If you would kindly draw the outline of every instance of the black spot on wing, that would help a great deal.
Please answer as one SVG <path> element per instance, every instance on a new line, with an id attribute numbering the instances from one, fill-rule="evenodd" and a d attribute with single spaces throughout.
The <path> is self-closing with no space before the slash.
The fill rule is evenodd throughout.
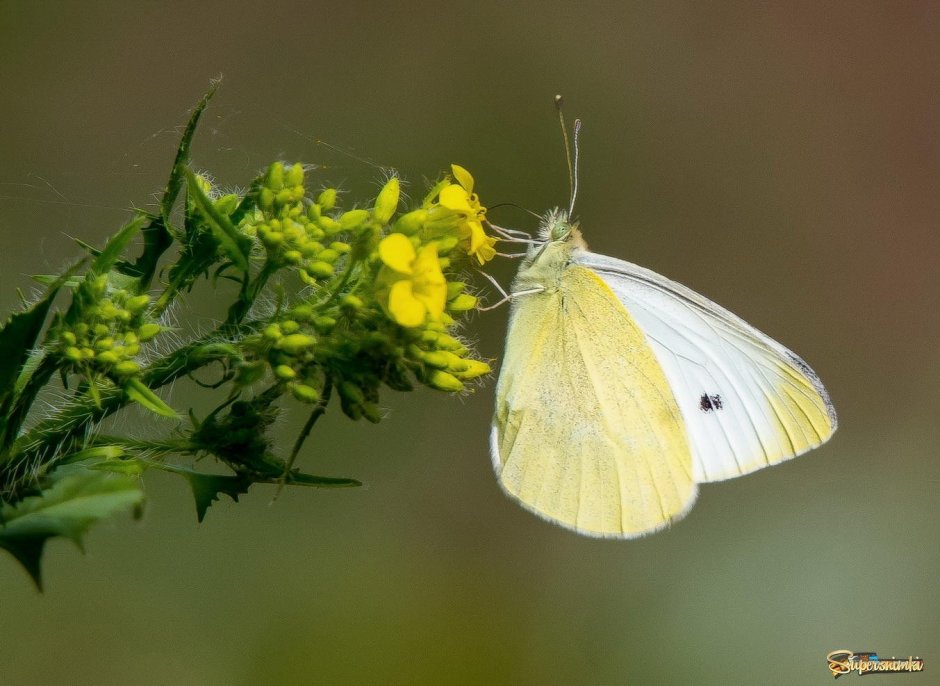
<path id="1" fill-rule="evenodd" d="M 715 410 L 719 410 L 723 408 L 723 403 L 720 395 L 716 394 L 712 395 L 702 394 L 699 406 L 703 412 L 709 412 Z"/>

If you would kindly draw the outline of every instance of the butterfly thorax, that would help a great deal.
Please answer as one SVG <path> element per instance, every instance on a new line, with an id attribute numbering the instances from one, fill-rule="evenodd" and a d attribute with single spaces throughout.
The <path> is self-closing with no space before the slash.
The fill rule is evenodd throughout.
<path id="1" fill-rule="evenodd" d="M 549 293 L 557 290 L 562 274 L 571 262 L 573 252 L 577 249 L 587 249 L 576 222 L 570 222 L 565 211 L 556 209 L 549 212 L 542 221 L 539 232 L 542 242 L 534 244 L 530 247 L 513 283 L 512 291 L 517 292 L 541 289 Z"/>

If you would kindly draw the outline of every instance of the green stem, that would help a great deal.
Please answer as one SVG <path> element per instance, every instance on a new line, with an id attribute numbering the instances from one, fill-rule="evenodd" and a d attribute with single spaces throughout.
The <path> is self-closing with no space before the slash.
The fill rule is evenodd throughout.
<path id="1" fill-rule="evenodd" d="M 291 451 L 285 467 L 281 482 L 281 486 L 283 486 L 305 441 L 311 432 L 318 419 L 324 414 L 331 397 L 333 385 L 331 380 L 328 376 L 321 391 L 321 397 L 311 413 L 301 432 L 298 436 Z"/>

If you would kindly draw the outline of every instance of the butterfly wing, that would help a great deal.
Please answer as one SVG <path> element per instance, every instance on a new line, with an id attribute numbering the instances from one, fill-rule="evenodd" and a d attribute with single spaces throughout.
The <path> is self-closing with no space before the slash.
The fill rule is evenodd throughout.
<path id="1" fill-rule="evenodd" d="M 495 469 L 503 489 L 532 511 L 563 526 L 588 535 L 628 538 L 658 530 L 687 513 L 696 496 L 691 453 L 680 413 L 667 380 L 641 330 L 610 289 L 590 270 L 574 266 L 565 269 L 557 288 L 515 298 L 497 391 L 497 402 L 490 445 Z"/>
<path id="2" fill-rule="evenodd" d="M 721 307 L 689 289 L 644 268 L 616 259 L 580 250 L 573 255 L 573 261 L 597 274 L 611 289 L 641 327 L 664 372 L 682 413 L 691 447 L 696 482 L 717 481 L 738 476 L 795 457 L 827 441 L 837 426 L 835 411 L 817 375 L 797 355 Z"/>

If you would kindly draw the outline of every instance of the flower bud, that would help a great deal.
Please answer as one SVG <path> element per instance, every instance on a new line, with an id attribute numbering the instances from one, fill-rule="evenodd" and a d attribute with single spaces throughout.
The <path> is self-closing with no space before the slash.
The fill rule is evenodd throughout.
<path id="1" fill-rule="evenodd" d="M 327 262 L 317 261 L 307 265 L 306 270 L 308 274 L 316 278 L 323 279 L 330 278 L 333 274 L 333 266 Z"/>
<path id="2" fill-rule="evenodd" d="M 126 360 L 116 364 L 113 369 L 114 373 L 120 376 L 130 376 L 137 373 L 140 369 L 140 367 L 135 361 Z"/>
<path id="3" fill-rule="evenodd" d="M 288 365 L 282 364 L 276 366 L 273 371 L 276 377 L 283 380 L 290 380 L 296 377 L 296 373 L 293 368 Z"/>
<path id="4" fill-rule="evenodd" d="M 427 381 L 428 385 L 438 390 L 449 392 L 457 392 L 462 391 L 464 387 L 461 381 L 451 374 L 442 370 L 436 369 L 428 373 Z"/>
<path id="5" fill-rule="evenodd" d="M 427 210 L 419 209 L 407 213 L 399 217 L 394 224 L 394 232 L 402 233 L 406 235 L 413 235 L 419 232 L 423 227 L 428 215 Z"/>
<path id="6" fill-rule="evenodd" d="M 366 210 L 359 209 L 346 212 L 339 217 L 339 224 L 343 230 L 353 230 L 362 226 L 370 217 L 370 213 Z"/>
<path id="7" fill-rule="evenodd" d="M 289 354 L 293 355 L 302 351 L 315 345 L 316 341 L 314 337 L 305 334 L 295 333 L 283 337 L 277 342 L 276 347 L 281 350 Z"/>
<path id="8" fill-rule="evenodd" d="M 98 362 L 105 364 L 116 364 L 119 360 L 117 353 L 111 350 L 106 350 L 97 354 L 97 358 Z"/>
<path id="9" fill-rule="evenodd" d="M 264 338 L 270 341 L 276 341 L 282 338 L 283 334 L 280 328 L 277 324 L 271 324 L 266 327 L 263 332 Z"/>
<path id="10" fill-rule="evenodd" d="M 289 186 L 302 186 L 304 182 L 304 170 L 302 165 L 296 162 L 288 171 L 285 177 L 285 184 Z"/>
<path id="11" fill-rule="evenodd" d="M 293 396 L 299 401 L 307 403 L 317 403 L 320 399 L 320 395 L 318 391 L 312 387 L 305 384 L 296 383 L 290 385 L 290 390 Z"/>
<path id="12" fill-rule="evenodd" d="M 340 299 L 340 304 L 344 309 L 355 310 L 361 310 L 364 306 L 364 302 L 358 297 L 351 294 L 347 294 Z"/>
<path id="13" fill-rule="evenodd" d="M 322 210 L 329 211 L 335 206 L 337 196 L 337 192 L 335 188 L 327 188 L 321 192 L 317 199 L 316 203 Z"/>
<path id="14" fill-rule="evenodd" d="M 447 282 L 447 301 L 452 300 L 462 293 L 466 285 L 465 283 L 461 282 Z"/>
<path id="15" fill-rule="evenodd" d="M 398 177 L 391 177 L 377 196 L 375 206 L 373 212 L 373 218 L 381 224 L 387 224 L 397 209 L 400 193 L 400 183 Z"/>
<path id="16" fill-rule="evenodd" d="M 153 323 L 143 323 L 137 330 L 137 335 L 140 341 L 145 342 L 150 340 L 156 336 L 160 332 L 162 328 L 159 324 Z"/>
<path id="17" fill-rule="evenodd" d="M 490 366 L 485 362 L 469 359 L 471 360 L 464 360 L 467 366 L 463 371 L 455 371 L 453 372 L 456 377 L 463 380 L 468 380 L 473 379 L 491 372 Z"/>
<path id="18" fill-rule="evenodd" d="M 63 343 L 74 346 L 77 341 L 75 334 L 70 331 L 65 331 L 61 333 L 60 337 Z"/>
<path id="19" fill-rule="evenodd" d="M 227 194 L 215 201 L 215 208 L 222 214 L 226 216 L 231 215 L 237 207 L 240 201 L 238 196 L 234 194 Z"/>
<path id="20" fill-rule="evenodd" d="M 446 305 L 448 309 L 453 312 L 461 312 L 471 310 L 476 307 L 478 300 L 477 298 L 468 294 L 460 294 Z"/>
<path id="21" fill-rule="evenodd" d="M 82 359 L 83 355 L 81 350 L 74 346 L 68 346 L 63 352 L 64 357 L 74 362 L 77 362 Z"/>
<path id="22" fill-rule="evenodd" d="M 136 314 L 145 310 L 150 303 L 150 295 L 143 294 L 128 299 L 125 303 L 125 308 L 131 312 Z"/>
<path id="23" fill-rule="evenodd" d="M 275 191 L 280 191 L 284 186 L 284 165 L 280 162 L 275 162 L 270 165 L 264 183 L 266 187 Z"/>

